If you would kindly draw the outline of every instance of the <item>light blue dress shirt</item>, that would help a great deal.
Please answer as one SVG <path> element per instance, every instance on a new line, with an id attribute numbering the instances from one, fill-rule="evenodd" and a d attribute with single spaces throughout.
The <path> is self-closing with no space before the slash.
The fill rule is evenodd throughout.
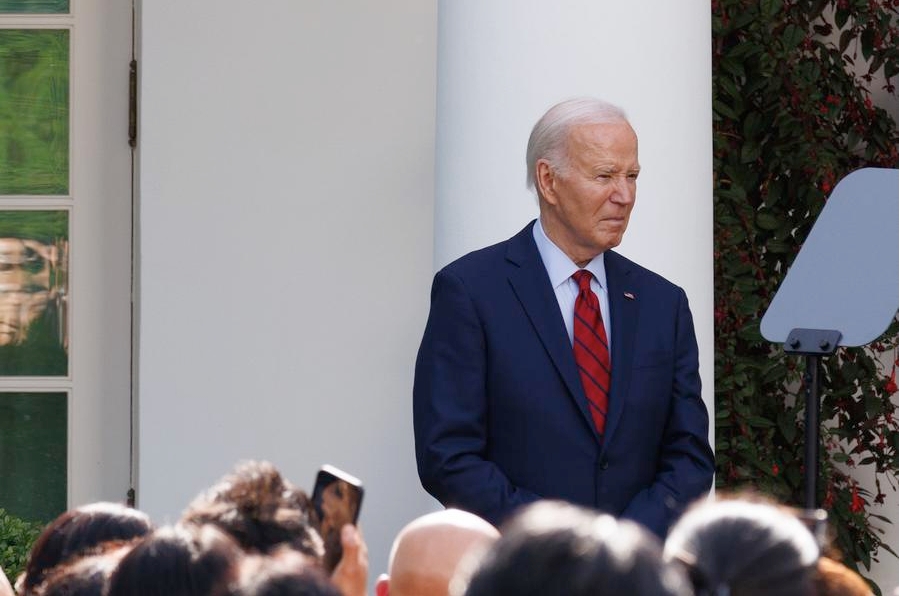
<path id="1" fill-rule="evenodd" d="M 571 276 L 580 269 L 567 255 L 548 238 L 542 227 L 539 218 L 533 228 L 533 236 L 542 260 L 551 281 L 567 331 L 571 343 L 574 343 L 574 306 L 578 291 L 578 284 Z M 594 274 L 590 285 L 598 299 L 611 355 L 611 327 L 610 323 L 608 289 L 606 278 L 603 252 L 589 262 L 584 268 Z"/>

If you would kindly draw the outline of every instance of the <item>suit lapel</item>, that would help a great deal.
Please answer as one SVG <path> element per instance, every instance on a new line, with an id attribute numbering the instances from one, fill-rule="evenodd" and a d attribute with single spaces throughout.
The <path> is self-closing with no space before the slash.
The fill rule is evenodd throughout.
<path id="1" fill-rule="evenodd" d="M 610 400 L 608 416 L 606 424 L 604 444 L 608 445 L 612 439 L 625 407 L 629 390 L 638 314 L 639 288 L 633 287 L 637 281 L 630 275 L 631 271 L 630 263 L 620 255 L 608 250 L 604 258 L 609 294 L 609 302 L 612 327 L 612 347 L 611 362 L 612 366 Z"/>
<path id="2" fill-rule="evenodd" d="M 545 348 L 550 358 L 580 410 L 588 426 L 596 433 L 581 383 L 574 357 L 556 297 L 552 288 L 544 265 L 533 239 L 533 222 L 509 241 L 507 252 L 507 260 L 511 265 L 508 279 L 516 295 Z"/>

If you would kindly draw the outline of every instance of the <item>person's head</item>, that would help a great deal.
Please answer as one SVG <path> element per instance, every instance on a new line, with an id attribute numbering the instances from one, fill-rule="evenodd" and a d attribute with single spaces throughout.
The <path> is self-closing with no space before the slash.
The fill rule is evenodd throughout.
<path id="1" fill-rule="evenodd" d="M 526 153 L 527 179 L 529 187 L 534 187 L 538 196 L 542 225 L 549 238 L 577 264 L 582 265 L 601 253 L 618 245 L 627 227 L 636 194 L 636 181 L 640 170 L 637 136 L 620 108 L 595 98 L 578 98 L 561 102 L 548 110 L 534 126 L 529 139 Z"/>
<path id="2" fill-rule="evenodd" d="M 240 566 L 240 575 L 237 586 L 232 592 L 232 596 L 341 596 L 342 592 L 334 585 L 321 567 L 310 563 L 308 558 L 295 551 L 279 549 L 270 555 L 256 555 L 245 557 Z"/>
<path id="3" fill-rule="evenodd" d="M 448 594 L 450 582 L 459 563 L 466 555 L 475 556 L 479 550 L 485 549 L 499 537 L 499 533 L 495 527 L 476 515 L 456 509 L 449 509 L 424 515 L 414 520 L 401 529 L 394 541 L 389 558 L 389 574 L 381 576 L 376 585 L 376 596 L 412 596 L 422 594 L 441 596 Z"/>
<path id="4" fill-rule="evenodd" d="M 525 507 L 501 527 L 501 536 L 485 554 L 473 569 L 461 567 L 451 586 L 451 594 L 469 596 L 507 595 L 528 596 L 596 596 L 629 594 L 635 596 L 669 596 L 690 594 L 688 582 L 679 570 L 663 564 L 659 541 L 652 533 L 636 523 L 596 512 L 571 504 L 555 501 L 543 501 Z"/>
<path id="5" fill-rule="evenodd" d="M 92 549 L 106 542 L 131 540 L 145 535 L 152 531 L 153 526 L 149 518 L 145 513 L 118 503 L 98 502 L 66 511 L 48 524 L 37 538 L 31 549 L 26 567 L 19 586 L 20 591 L 27 593 L 41 583 L 49 571 L 63 562 L 88 553 Z"/>
<path id="6" fill-rule="evenodd" d="M 38 586 L 34 592 L 35 596 L 104 596 L 109 579 L 116 566 L 121 559 L 131 548 L 131 543 L 111 542 L 100 547 L 96 554 L 89 555 L 71 560 L 58 566 L 51 571 L 43 583 Z"/>
<path id="7" fill-rule="evenodd" d="M 813 535 L 797 517 L 785 509 L 772 503 L 733 498 L 714 501 L 703 501 L 688 509 L 671 529 L 664 546 L 664 559 L 684 566 L 698 595 L 715 595 L 726 589 L 733 596 L 799 596 L 814 594 L 813 582 L 819 547 Z"/>
<path id="8" fill-rule="evenodd" d="M 268 462 L 247 461 L 239 463 L 233 471 L 208 490 L 194 499 L 182 516 L 182 522 L 200 525 L 205 524 L 215 525 L 233 537 L 243 549 L 249 552 L 265 553 L 285 544 L 289 544 L 300 552 L 321 561 L 324 551 L 322 540 L 312 523 L 312 504 L 305 492 L 293 486 L 283 478 L 275 466 Z"/>
<path id="9" fill-rule="evenodd" d="M 140 540 L 121 560 L 110 578 L 107 596 L 195 596 L 199 594 L 206 596 L 226 596 L 230 585 L 236 579 L 241 552 L 236 543 L 224 533 L 212 526 L 175 525 L 161 528 Z"/>
<path id="10" fill-rule="evenodd" d="M 815 576 L 816 596 L 872 596 L 872 589 L 860 575 L 839 561 L 826 557 L 820 557 L 817 563 Z"/>

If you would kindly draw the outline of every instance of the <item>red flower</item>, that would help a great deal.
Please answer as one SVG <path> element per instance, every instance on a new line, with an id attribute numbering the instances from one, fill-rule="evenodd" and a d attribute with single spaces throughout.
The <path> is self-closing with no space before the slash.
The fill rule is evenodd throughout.
<path id="1" fill-rule="evenodd" d="M 898 391 L 898 386 L 896 380 L 896 367 L 892 368 L 891 376 L 885 381 L 884 388 L 888 393 L 893 394 Z"/>
<path id="2" fill-rule="evenodd" d="M 865 503 L 863 499 L 859 496 L 856 484 L 853 486 L 852 493 L 852 499 L 850 507 L 851 512 L 858 513 L 863 511 Z"/>
<path id="3" fill-rule="evenodd" d="M 772 467 L 772 473 L 775 477 L 776 476 L 780 473 L 780 469 L 778 465 L 777 464 L 773 464 Z"/>
<path id="4" fill-rule="evenodd" d="M 827 170 L 824 175 L 820 185 L 823 192 L 827 194 L 830 193 L 833 188 L 836 181 L 836 176 L 834 172 L 830 170 Z"/>

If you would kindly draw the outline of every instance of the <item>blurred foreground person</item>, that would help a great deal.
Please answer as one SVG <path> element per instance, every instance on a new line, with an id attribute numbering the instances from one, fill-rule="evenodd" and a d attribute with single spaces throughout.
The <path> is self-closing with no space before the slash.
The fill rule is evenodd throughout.
<path id="1" fill-rule="evenodd" d="M 729 498 L 716 501 L 704 501 L 691 507 L 674 526 L 665 543 L 664 558 L 684 566 L 698 595 L 728 594 L 735 596 L 815 596 L 814 579 L 820 552 L 814 536 L 797 516 L 773 503 L 751 501 L 739 498 Z"/>
<path id="2" fill-rule="evenodd" d="M 462 564 L 451 585 L 451 594 L 457 596 L 690 596 L 691 592 L 687 578 L 677 568 L 664 565 L 661 556 L 661 545 L 655 535 L 639 524 L 559 501 L 541 501 L 524 508 L 501 528 L 501 536 L 472 569 Z"/>
<path id="3" fill-rule="evenodd" d="M 240 574 L 237 587 L 229 596 L 343 596 L 341 590 L 331 582 L 328 576 L 320 566 L 312 564 L 299 553 L 288 549 L 284 549 L 270 555 L 245 556 L 240 566 Z"/>
<path id="4" fill-rule="evenodd" d="M 152 531 L 153 525 L 145 513 L 118 503 L 96 502 L 66 511 L 48 524 L 38 537 L 31 549 L 24 573 L 17 581 L 17 591 L 22 596 L 27 596 L 40 584 L 51 570 L 61 564 L 86 554 L 106 542 L 132 540 L 146 535 Z"/>
<path id="5" fill-rule="evenodd" d="M 58 566 L 51 571 L 44 582 L 36 588 L 34 592 L 36 596 L 105 596 L 110 578 L 118 563 L 121 559 L 132 547 L 131 543 L 112 542 L 104 545 L 94 554 L 72 560 Z"/>
<path id="6" fill-rule="evenodd" d="M 238 463 L 234 470 L 193 500 L 182 515 L 181 522 L 199 525 L 211 524 L 228 534 L 248 553 L 265 553 L 286 544 L 321 564 L 324 553 L 322 539 L 314 528 L 312 517 L 312 504 L 305 492 L 291 485 L 270 462 L 259 461 L 246 461 Z"/>
<path id="7" fill-rule="evenodd" d="M 467 556 L 477 556 L 489 547 L 500 535 L 496 528 L 478 516 L 458 509 L 448 509 L 420 516 L 408 524 L 399 532 L 393 544 L 389 559 L 389 574 L 382 574 L 376 585 L 376 596 L 413 596 L 426 594 L 430 596 L 447 596 L 450 582 L 460 562 Z"/>
<path id="8" fill-rule="evenodd" d="M 857 573 L 840 562 L 826 557 L 820 557 L 817 566 L 815 583 L 817 596 L 872 596 L 873 592 L 867 582 Z"/>
<path id="9" fill-rule="evenodd" d="M 308 562 L 322 568 L 345 596 L 364 596 L 368 578 L 368 551 L 360 530 L 351 524 L 345 524 L 335 536 L 337 544 L 325 545 L 316 527 L 317 519 L 313 505 L 307 494 L 284 478 L 271 462 L 250 460 L 238 463 L 232 471 L 193 500 L 183 513 L 180 521 L 186 525 L 198 526 L 211 525 L 223 531 L 235 540 L 246 554 L 270 554 L 288 546 L 307 558 Z"/>
<path id="10" fill-rule="evenodd" d="M 136 544 L 129 553 L 122 558 L 112 576 L 106 596 L 227 596 L 228 586 L 236 579 L 239 561 L 242 554 L 236 543 L 228 536 L 212 526 L 192 526 L 186 524 L 160 528 Z"/>

